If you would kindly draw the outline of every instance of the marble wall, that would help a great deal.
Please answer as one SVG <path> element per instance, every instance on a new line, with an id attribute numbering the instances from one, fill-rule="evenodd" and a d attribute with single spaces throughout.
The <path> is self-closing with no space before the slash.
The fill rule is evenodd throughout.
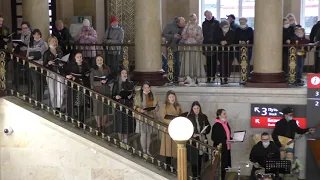
<path id="1" fill-rule="evenodd" d="M 149 180 L 164 180 L 166 179 L 145 168 L 83 138 L 52 123 L 5 99 L 0 99 L 0 128 L 1 132 L 5 127 L 11 126 L 15 132 L 11 135 L 7 135 L 0 133 L 0 180 L 66 180 Z"/>
<path id="2" fill-rule="evenodd" d="M 193 101 L 199 101 L 202 107 L 202 111 L 209 117 L 209 122 L 213 124 L 217 109 L 226 109 L 231 128 L 232 131 L 241 130 L 246 130 L 247 132 L 246 140 L 242 143 L 234 143 L 231 150 L 232 154 L 232 166 L 235 167 L 241 166 L 243 174 L 248 175 L 252 168 L 246 168 L 244 164 L 240 161 L 249 161 L 249 155 L 252 147 L 249 138 L 250 135 L 265 132 L 271 133 L 273 129 L 255 129 L 251 128 L 250 115 L 250 110 L 251 104 L 257 103 L 258 104 L 286 104 L 290 105 L 299 104 L 307 104 L 306 93 L 306 88 L 271 89 L 235 87 L 220 87 L 216 88 L 212 87 L 190 87 L 186 88 L 180 87 L 158 87 L 160 88 L 153 87 L 152 89 L 157 95 L 161 103 L 163 103 L 165 99 L 165 95 L 168 90 L 172 90 L 176 92 L 179 102 L 182 106 L 183 112 L 190 111 L 191 105 Z M 306 139 L 302 139 L 296 142 L 296 154 L 301 160 L 305 167 L 306 159 Z M 305 172 L 301 172 L 301 178 L 305 178 Z M 210 138 L 211 134 L 207 137 Z"/>

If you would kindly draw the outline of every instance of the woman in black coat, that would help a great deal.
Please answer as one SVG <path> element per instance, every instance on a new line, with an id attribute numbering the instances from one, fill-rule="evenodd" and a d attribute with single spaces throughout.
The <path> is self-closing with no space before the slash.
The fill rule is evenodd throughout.
<path id="1" fill-rule="evenodd" d="M 122 69 L 124 70 L 121 70 L 119 75 L 116 79 L 113 86 L 112 91 L 112 98 L 119 102 L 120 103 L 128 107 L 133 108 L 134 86 L 133 82 L 129 80 L 128 72 L 126 69 Z M 121 110 L 119 106 L 118 106 L 115 112 L 114 125 L 114 132 L 119 134 L 118 135 L 119 139 L 120 140 L 125 143 L 128 143 L 128 138 L 129 134 L 131 134 L 135 132 L 135 121 L 133 117 L 132 119 L 132 113 L 130 110 L 127 114 L 125 108 L 122 108 L 122 112 Z M 127 92 L 128 94 L 124 93 L 123 95 L 121 92 Z"/>
<path id="2" fill-rule="evenodd" d="M 218 109 L 216 115 L 216 119 L 215 123 L 212 127 L 211 138 L 213 142 L 213 144 L 216 148 L 219 144 L 222 144 L 221 155 L 221 179 L 224 180 L 225 178 L 226 172 L 225 168 L 230 167 L 231 167 L 231 160 L 230 143 L 227 143 L 228 140 L 231 140 L 231 130 L 229 124 L 227 120 L 227 114 L 225 110 L 223 109 Z"/>
<path id="3" fill-rule="evenodd" d="M 208 143 L 206 135 L 210 133 L 211 127 L 209 123 L 208 119 L 206 115 L 202 113 L 201 107 L 199 102 L 195 100 L 192 104 L 190 112 L 187 117 L 192 123 L 194 127 L 194 131 L 193 138 L 199 141 L 206 143 Z M 193 177 L 200 177 L 202 161 L 202 157 L 204 156 L 206 162 L 208 159 L 208 155 L 204 153 L 206 153 L 207 152 L 200 151 L 196 148 L 196 144 L 197 143 L 193 142 L 192 145 L 187 145 L 188 153 L 188 157 L 189 163 L 190 161 L 192 165 L 192 169 Z"/>
<path id="4" fill-rule="evenodd" d="M 86 123 L 84 122 L 85 116 L 85 105 L 89 102 L 86 97 L 87 95 L 84 94 L 83 88 L 80 87 L 79 92 L 76 85 L 75 84 L 72 88 L 70 83 L 68 83 L 67 96 L 67 112 L 69 116 L 74 117 L 75 114 L 77 114 L 76 120 L 78 120 L 83 123 Z M 82 54 L 79 52 L 77 52 L 74 57 L 75 61 L 70 63 L 66 69 L 65 73 L 67 79 L 72 80 L 77 83 L 85 87 L 90 88 L 90 79 L 89 77 L 90 73 L 90 69 L 88 64 L 84 62 L 82 58 Z M 73 109 L 76 107 L 78 109 Z"/>
<path id="5" fill-rule="evenodd" d="M 222 21 L 220 25 L 221 27 L 219 33 L 218 31 L 217 44 L 223 46 L 219 48 L 218 57 L 219 62 L 220 60 L 220 70 L 221 84 L 226 84 L 228 83 L 228 79 L 231 75 L 232 64 L 234 60 L 234 55 L 233 48 L 229 46 L 235 44 L 235 33 L 232 29 L 231 31 L 228 21 Z M 230 48 L 230 50 L 227 49 Z"/>

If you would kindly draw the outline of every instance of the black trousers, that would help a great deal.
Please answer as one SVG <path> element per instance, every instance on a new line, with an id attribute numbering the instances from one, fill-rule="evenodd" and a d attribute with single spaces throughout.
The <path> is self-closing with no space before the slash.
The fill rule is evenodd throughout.
<path id="1" fill-rule="evenodd" d="M 207 55 L 206 58 L 206 66 L 207 74 L 207 78 L 215 78 L 215 77 L 217 70 L 217 59 L 216 55 L 212 54 L 213 55 Z"/>

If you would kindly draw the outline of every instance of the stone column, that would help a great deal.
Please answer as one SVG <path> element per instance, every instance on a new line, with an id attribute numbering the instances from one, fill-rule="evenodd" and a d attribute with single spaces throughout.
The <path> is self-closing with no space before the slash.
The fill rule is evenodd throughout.
<path id="1" fill-rule="evenodd" d="M 282 70 L 282 51 L 283 17 L 283 0 L 269 0 L 267 1 L 261 0 L 255 2 L 255 30 L 253 66 L 253 72 L 251 77 L 251 81 L 247 82 L 246 85 L 252 87 L 287 87 L 287 85 L 284 72 Z"/>
<path id="2" fill-rule="evenodd" d="M 23 19 L 24 21 L 28 21 L 31 25 L 32 29 L 39 29 L 42 33 L 42 38 L 46 43 L 49 36 L 49 27 L 50 23 L 49 18 L 49 8 L 48 1 L 46 0 L 23 0 L 22 3 L 23 15 Z"/>
<path id="3" fill-rule="evenodd" d="M 153 85 L 164 85 L 163 73 L 160 71 L 162 66 L 161 51 L 161 15 L 160 11 L 161 5 L 160 6 L 161 0 L 135 0 L 135 19 L 134 17 L 135 25 L 135 69 L 133 73 L 133 80 L 141 83 L 145 80 L 147 80 Z"/>

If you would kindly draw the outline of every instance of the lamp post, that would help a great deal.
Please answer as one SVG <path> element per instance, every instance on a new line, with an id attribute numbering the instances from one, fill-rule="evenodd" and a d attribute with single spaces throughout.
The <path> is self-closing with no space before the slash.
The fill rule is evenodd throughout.
<path id="1" fill-rule="evenodd" d="M 177 117 L 171 121 L 169 125 L 168 130 L 170 136 L 177 144 L 177 170 L 178 180 L 187 180 L 187 155 L 186 142 L 192 137 L 194 130 L 194 128 L 192 122 L 188 119 L 184 117 Z"/>

